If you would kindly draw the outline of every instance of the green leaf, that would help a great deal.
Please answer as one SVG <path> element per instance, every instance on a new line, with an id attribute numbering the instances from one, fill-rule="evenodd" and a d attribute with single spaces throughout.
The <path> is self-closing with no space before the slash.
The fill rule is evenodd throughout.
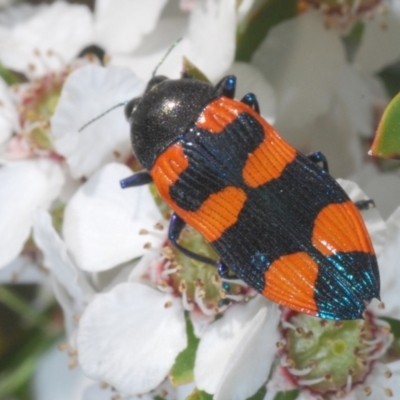
<path id="1" fill-rule="evenodd" d="M 213 400 L 213 396 L 205 392 L 198 389 L 195 389 L 192 394 L 187 397 L 186 400 Z"/>
<path id="2" fill-rule="evenodd" d="M 209 83 L 211 83 L 210 81 L 203 72 L 199 69 L 189 60 L 185 57 L 183 57 L 183 72 L 189 76 L 195 79 Z"/>
<path id="3" fill-rule="evenodd" d="M 357 51 L 362 41 L 363 36 L 365 29 L 365 24 L 360 20 L 355 23 L 352 29 L 347 36 L 343 37 L 342 40 L 346 51 L 347 61 L 352 62 Z"/>
<path id="4" fill-rule="evenodd" d="M 384 84 L 386 89 L 391 97 L 394 97 L 400 90 L 400 70 L 397 64 L 393 64 L 395 65 L 390 65 L 381 70 L 377 75 L 382 80 Z"/>
<path id="5" fill-rule="evenodd" d="M 194 379 L 194 370 L 195 358 L 199 340 L 194 334 L 193 326 L 188 318 L 186 320 L 186 327 L 188 340 L 188 344 L 187 348 L 178 355 L 172 368 L 169 375 L 171 382 L 175 387 L 192 382 Z"/>
<path id="6" fill-rule="evenodd" d="M 35 371 L 37 367 L 37 363 L 42 354 L 58 340 L 60 339 L 60 335 L 48 336 L 44 335 L 41 331 L 36 330 L 36 331 L 22 347 L 16 355 L 10 362 L 6 370 L 1 371 L 0 390 L 0 399 L 3 399 L 10 395 L 16 391 L 20 390 L 23 386 L 27 384 Z"/>
<path id="7" fill-rule="evenodd" d="M 298 0 L 266 0 L 263 5 L 255 10 L 251 16 L 244 31 L 237 34 L 237 46 L 235 59 L 238 61 L 249 61 L 255 51 L 267 35 L 270 29 L 281 22 L 296 16 L 298 12 Z"/>
<path id="8" fill-rule="evenodd" d="M 298 398 L 299 392 L 298 390 L 291 390 L 293 391 L 279 392 L 274 398 L 274 400 L 294 400 Z"/>
<path id="9" fill-rule="evenodd" d="M 376 135 L 369 153 L 371 155 L 384 158 L 395 159 L 400 159 L 400 92 L 390 103 L 385 110 L 377 129 Z"/>
<path id="10" fill-rule="evenodd" d="M 0 63 L 0 75 L 5 81 L 8 85 L 11 85 L 22 82 L 22 79 L 19 78 L 17 74 L 7 69 L 3 66 Z"/>
<path id="11" fill-rule="evenodd" d="M 247 399 L 248 400 L 263 400 L 266 394 L 266 389 L 265 385 L 257 391 L 254 395 Z"/>

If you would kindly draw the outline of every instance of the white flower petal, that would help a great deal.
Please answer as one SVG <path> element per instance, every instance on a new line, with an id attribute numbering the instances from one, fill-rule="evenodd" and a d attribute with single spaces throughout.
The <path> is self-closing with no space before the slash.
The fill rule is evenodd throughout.
<path id="1" fill-rule="evenodd" d="M 32 259 L 31 257 L 21 255 L 14 259 L 11 263 L 7 264 L 4 268 L 0 269 L 0 283 L 11 284 L 9 283 L 22 284 L 38 284 L 43 283 L 47 276 Z"/>
<path id="2" fill-rule="evenodd" d="M 129 69 L 116 67 L 105 68 L 95 65 L 88 65 L 73 72 L 65 83 L 56 109 L 51 121 L 54 138 L 54 144 L 57 151 L 66 158 L 74 178 L 92 175 L 98 167 L 119 158 L 123 160 L 132 152 L 129 138 L 129 126 L 123 114 L 123 108 L 111 112 L 89 125 L 79 133 L 80 128 L 110 108 L 124 101 L 140 95 L 144 89 L 144 85 Z"/>
<path id="3" fill-rule="evenodd" d="M 242 400 L 254 394 L 267 379 L 276 351 L 276 343 L 279 338 L 277 327 L 280 314 L 276 305 L 268 302 L 263 297 L 259 296 L 247 304 L 235 305 L 225 312 L 223 317 L 210 325 L 202 337 L 197 352 L 194 374 L 197 387 L 213 394 L 215 400 Z"/>
<path id="4" fill-rule="evenodd" d="M 212 81 L 220 78 L 230 66 L 234 59 L 236 44 L 236 0 L 206 0 L 197 4 L 190 15 L 189 20 L 188 30 L 182 42 L 181 47 L 182 53 Z M 175 70 L 178 71 L 177 66 L 175 64 Z"/>
<path id="5" fill-rule="evenodd" d="M 9 7 L 1 11 L 0 16 L 0 26 L 8 27 L 8 28 L 13 26 L 17 23 L 19 23 L 27 20 L 37 13 L 41 12 L 44 9 L 50 6 L 47 4 L 41 3 L 36 5 L 25 3 L 17 3 L 13 7 Z"/>
<path id="6" fill-rule="evenodd" d="M 51 219 L 49 214 L 43 210 L 38 210 L 34 216 L 34 227 L 33 232 L 35 243 L 42 251 L 44 257 L 43 264 L 49 270 L 52 280 L 52 285 L 54 294 L 57 300 L 62 307 L 65 324 L 65 329 L 68 337 L 71 338 L 75 331 L 77 324 L 76 317 L 82 313 L 86 306 L 88 300 L 93 294 L 93 290 L 84 277 L 81 271 L 77 269 L 71 260 L 67 252 L 65 244 L 60 238 L 52 225 Z"/>
<path id="7" fill-rule="evenodd" d="M 114 387 L 107 386 L 106 388 L 101 385 L 101 383 L 97 383 L 87 387 L 83 394 L 84 395 L 78 399 L 81 400 L 111 400 L 115 399 L 128 400 L 154 400 L 154 396 L 147 394 L 143 394 L 136 396 L 122 396 L 122 397 L 118 394 L 116 394 Z"/>
<path id="8" fill-rule="evenodd" d="M 400 192 L 400 180 L 397 173 L 379 173 L 375 176 L 371 176 L 367 183 L 363 186 L 366 192 L 374 201 L 384 218 L 388 218 L 395 210 L 399 206 Z"/>
<path id="9" fill-rule="evenodd" d="M 89 305 L 81 319 L 77 340 L 80 363 L 85 373 L 94 379 L 107 382 L 123 393 L 130 394 L 137 394 L 146 392 L 153 389 L 163 381 L 173 364 L 177 355 L 186 347 L 187 342 L 183 309 L 180 300 L 141 284 L 131 282 L 118 285 L 110 292 L 96 296 L 93 302 Z"/>
<path id="10" fill-rule="evenodd" d="M 2 249 L 0 253 L 0 267 L 3 267 L 13 260 L 20 252 L 30 233 L 32 213 L 38 208 L 48 208 L 53 200 L 59 195 L 64 181 L 63 173 L 59 164 L 49 160 L 42 159 L 40 160 L 35 160 L 11 162 L 0 167 L 0 207 L 2 211 L 0 214 L 0 248 Z"/>
<path id="11" fill-rule="evenodd" d="M 364 384 L 356 387 L 357 399 L 380 400 L 390 398 L 396 399 L 400 398 L 400 360 L 386 365 L 379 362 L 375 363 L 370 374 L 368 376 Z M 365 385 L 370 387 L 373 392 L 367 398 L 363 389 Z M 387 396 L 385 393 L 385 389 L 390 389 L 394 396 Z M 389 371 L 392 372 L 391 378 L 387 378 L 384 373 Z"/>
<path id="12" fill-rule="evenodd" d="M 55 230 L 52 224 L 51 217 L 48 212 L 39 209 L 34 216 L 33 236 L 36 244 L 42 251 L 44 256 L 43 264 L 49 269 L 52 275 L 66 290 L 76 304 L 76 312 L 83 311 L 86 301 L 86 295 L 84 287 L 88 295 L 92 292 L 79 271 L 70 259 L 65 244 Z"/>
<path id="13" fill-rule="evenodd" d="M 381 296 L 386 308 L 382 310 L 378 308 L 375 311 L 380 315 L 384 315 L 393 318 L 400 319 L 400 304 L 398 298 L 400 290 L 400 281 L 398 271 L 398 265 L 400 246 L 400 206 L 391 216 L 387 221 L 387 238 L 384 250 L 383 251 L 378 258 L 381 278 Z"/>
<path id="14" fill-rule="evenodd" d="M 382 68 L 399 60 L 400 56 L 399 42 L 400 30 L 400 3 L 396 1 L 385 2 L 385 6 L 388 7 L 388 13 L 385 15 L 383 23 L 387 26 L 386 30 L 382 28 L 382 20 L 379 18 L 365 21 L 363 34 L 361 44 L 354 58 L 354 64 L 364 72 L 372 74 L 379 72 Z"/>
<path id="15" fill-rule="evenodd" d="M 376 207 L 368 210 L 360 211 L 372 240 L 374 247 L 375 253 L 378 255 L 382 253 L 387 238 L 386 225 L 380 214 L 378 209 Z M 353 202 L 371 199 L 360 188 L 357 184 L 351 181 L 340 179 L 336 180 L 340 185 L 346 192 L 350 198 Z"/>
<path id="16" fill-rule="evenodd" d="M 139 235 L 141 229 L 146 228 L 150 231 L 156 223 L 161 221 L 162 217 L 153 199 L 147 186 L 122 190 L 119 183 L 120 180 L 132 175 L 132 171 L 127 167 L 121 164 L 111 163 L 102 168 L 79 189 L 72 198 L 65 209 L 63 231 L 63 235 L 68 248 L 71 252 L 78 266 L 86 271 L 102 271 L 131 260 L 148 252 L 143 246 L 150 242 L 153 248 L 160 246 L 166 234 L 158 232 L 150 235 Z"/>
<path id="17" fill-rule="evenodd" d="M 255 94 L 259 103 L 261 115 L 271 124 L 273 124 L 275 120 L 276 108 L 275 93 L 273 88 L 259 71 L 251 65 L 243 62 L 235 62 L 225 74 L 234 74 L 237 78 L 237 82 L 235 98 L 240 99 L 245 95 L 250 92 Z"/>
<path id="18" fill-rule="evenodd" d="M 352 66 L 347 65 L 341 70 L 336 89 L 339 97 L 345 106 L 348 114 L 352 122 L 355 132 L 369 138 L 373 137 L 376 128 L 374 118 L 374 107 L 378 104 L 385 105 L 389 100 L 382 83 L 375 78 L 363 75 Z"/>
<path id="19" fill-rule="evenodd" d="M 10 138 L 13 132 L 16 132 L 19 128 L 18 115 L 17 110 L 15 106 L 12 101 L 9 88 L 2 78 L 0 78 L 0 145 Z"/>
<path id="20" fill-rule="evenodd" d="M 362 165 L 362 161 L 365 156 L 362 152 L 359 142 L 359 138 L 353 126 L 345 105 L 335 93 L 332 99 L 329 111 L 307 124 L 303 126 L 299 126 L 293 130 L 287 129 L 281 131 L 283 137 L 289 141 L 289 143 L 305 154 L 317 151 L 321 151 L 326 157 L 328 161 L 330 174 L 336 177 L 346 177 L 353 172 L 357 171 Z"/>
<path id="21" fill-rule="evenodd" d="M 133 51 L 140 43 L 143 36 L 149 34 L 155 27 L 167 0 L 148 0 L 144 2 L 141 0 L 96 0 L 95 17 L 96 41 L 105 47 L 109 52 L 126 53 Z"/>
<path id="22" fill-rule="evenodd" d="M 76 56 L 83 47 L 91 42 L 93 37 L 92 16 L 89 9 L 85 6 L 79 5 L 73 5 L 60 1 L 53 4 L 36 13 L 29 19 L 15 25 L 10 29 L 0 28 L 0 60 L 6 66 L 12 69 L 27 73 L 31 75 L 40 76 L 51 70 L 59 69 Z"/>
<path id="23" fill-rule="evenodd" d="M 315 119 L 329 110 L 331 99 L 338 75 L 345 62 L 345 57 L 343 47 L 337 32 L 325 29 L 321 21 L 320 14 L 309 11 L 293 19 L 282 23 L 271 29 L 265 41 L 260 45 L 253 58 L 253 62 L 265 75 L 267 79 L 275 89 L 277 97 L 277 116 L 276 125 L 282 133 L 293 131 Z"/>
<path id="24" fill-rule="evenodd" d="M 161 19 L 153 32 L 144 38 L 141 46 L 130 56 L 114 54 L 111 58 L 110 64 L 118 66 L 128 67 L 141 79 L 146 82 L 150 79 L 153 72 L 168 50 L 176 40 L 184 35 L 187 19 L 183 17 L 170 17 Z M 170 78 L 174 77 L 177 78 L 182 67 L 182 59 L 180 54 L 179 57 L 175 58 L 172 64 L 168 70 L 164 70 L 160 67 L 156 75 L 165 75 Z M 172 52 L 164 62 L 164 64 L 173 56 L 181 45 L 181 42 L 176 49 L 175 47 Z M 171 67 L 176 74 L 175 76 L 169 75 Z"/>
<path id="25" fill-rule="evenodd" d="M 34 398 L 40 400 L 82 400 L 82 394 L 86 387 L 91 384 L 91 380 L 86 378 L 79 367 L 72 369 L 68 366 L 69 361 L 68 354 L 59 350 L 56 345 L 42 356 L 37 365 L 33 379 L 33 390 Z M 107 400 L 111 399 L 108 396 Z"/>
<path id="26" fill-rule="evenodd" d="M 145 39 L 140 47 L 129 61 L 131 68 L 143 79 L 148 80 L 153 70 L 166 53 L 176 39 L 183 36 L 182 40 L 167 57 L 159 68 L 157 74 L 166 76 L 175 79 L 180 77 L 182 69 L 182 60 L 184 55 L 212 81 L 221 77 L 233 62 L 235 49 L 236 27 L 236 2 L 232 0 L 206 0 L 198 3 L 190 15 L 186 33 L 184 29 L 186 18 L 172 17 L 161 20 L 159 25 L 155 31 Z M 126 60 L 114 58 L 114 62 L 119 65 Z"/>

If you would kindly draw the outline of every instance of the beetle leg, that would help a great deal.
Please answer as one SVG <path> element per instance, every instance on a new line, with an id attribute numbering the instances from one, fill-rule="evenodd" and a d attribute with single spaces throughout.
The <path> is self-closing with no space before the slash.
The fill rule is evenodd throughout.
<path id="1" fill-rule="evenodd" d="M 179 238 L 182 231 L 186 224 L 184 220 L 175 213 L 174 213 L 171 218 L 168 235 L 171 242 L 178 250 L 188 257 L 193 259 L 213 266 L 218 268 L 218 262 L 212 259 L 195 253 L 183 247 L 177 242 Z"/>
<path id="2" fill-rule="evenodd" d="M 373 208 L 375 208 L 375 203 L 373 199 L 368 199 L 370 200 L 362 200 L 354 202 L 354 203 L 356 206 L 360 211 L 367 210 Z"/>
<path id="3" fill-rule="evenodd" d="M 260 114 L 260 110 L 258 101 L 256 96 L 252 93 L 247 93 L 241 100 L 241 102 L 251 107 L 256 113 Z"/>
<path id="4" fill-rule="evenodd" d="M 152 182 L 153 180 L 151 176 L 148 172 L 144 170 L 137 173 L 131 176 L 120 181 L 121 188 L 123 189 L 131 187 L 139 186 L 147 184 Z"/>
<path id="5" fill-rule="evenodd" d="M 234 280 L 241 279 L 236 276 L 237 275 L 230 274 L 230 270 L 228 266 L 221 261 L 220 261 L 217 266 L 219 276 L 226 280 Z"/>
<path id="6" fill-rule="evenodd" d="M 326 158 L 323 153 L 319 152 L 315 152 L 307 155 L 307 158 L 316 163 L 322 162 L 322 168 L 325 172 L 329 172 L 328 163 Z"/>
<path id="7" fill-rule="evenodd" d="M 229 75 L 225 77 L 215 86 L 215 95 L 218 97 L 224 96 L 232 99 L 234 97 L 236 85 L 236 77 L 233 75 Z"/>

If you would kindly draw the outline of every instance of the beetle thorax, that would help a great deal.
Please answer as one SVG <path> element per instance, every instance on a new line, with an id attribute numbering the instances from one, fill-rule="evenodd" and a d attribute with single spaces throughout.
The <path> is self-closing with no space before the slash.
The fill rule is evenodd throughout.
<path id="1" fill-rule="evenodd" d="M 132 146 L 137 160 L 149 171 L 157 157 L 193 125 L 206 105 L 215 98 L 213 87 L 207 83 L 192 79 L 182 79 L 180 80 L 165 80 L 153 87 L 145 93 L 132 113 L 130 117 Z"/>

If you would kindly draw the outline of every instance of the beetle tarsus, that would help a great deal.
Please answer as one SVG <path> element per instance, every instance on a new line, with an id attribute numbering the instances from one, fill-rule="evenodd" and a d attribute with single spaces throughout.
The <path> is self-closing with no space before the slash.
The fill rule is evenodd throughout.
<path id="1" fill-rule="evenodd" d="M 326 172 L 328 173 L 329 171 L 328 163 L 326 158 L 324 154 L 318 151 L 319 152 L 314 152 L 307 155 L 307 158 L 311 160 L 312 162 L 317 163 L 322 163 L 322 169 Z"/>
<path id="2" fill-rule="evenodd" d="M 370 209 L 376 207 L 375 203 L 373 199 L 368 199 L 370 200 L 362 200 L 354 202 L 354 203 L 359 210 L 361 211 Z"/>
<path id="3" fill-rule="evenodd" d="M 260 109 L 258 101 L 256 95 L 252 93 L 247 93 L 241 100 L 241 102 L 251 107 L 256 113 L 260 114 Z"/>
<path id="4" fill-rule="evenodd" d="M 229 75 L 225 77 L 216 85 L 215 90 L 215 95 L 218 97 L 224 96 L 233 99 L 235 94 L 236 84 L 236 77 L 232 75 Z"/>

